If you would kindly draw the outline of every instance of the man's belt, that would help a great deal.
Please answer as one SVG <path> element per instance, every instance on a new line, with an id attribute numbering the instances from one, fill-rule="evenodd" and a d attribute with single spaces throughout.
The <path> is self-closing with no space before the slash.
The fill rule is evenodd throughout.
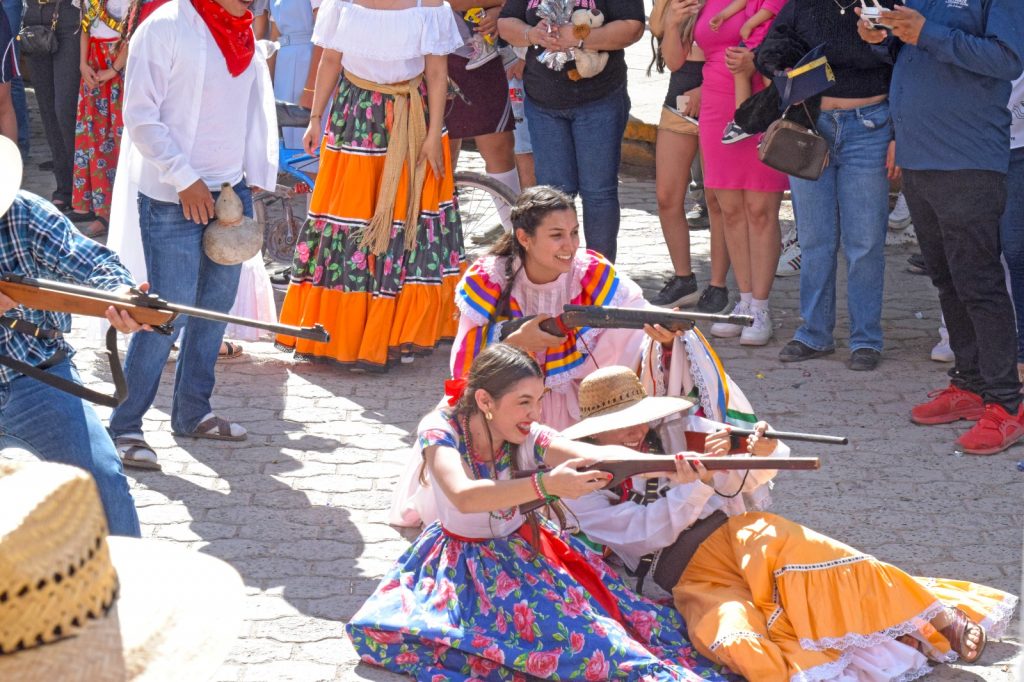
<path id="1" fill-rule="evenodd" d="M 670 593 L 679 580 L 693 556 L 703 541 L 728 521 L 728 516 L 720 510 L 716 510 L 709 516 L 696 522 L 689 528 L 681 533 L 673 544 L 661 550 L 653 566 L 653 577 L 656 584 L 664 590 Z"/>

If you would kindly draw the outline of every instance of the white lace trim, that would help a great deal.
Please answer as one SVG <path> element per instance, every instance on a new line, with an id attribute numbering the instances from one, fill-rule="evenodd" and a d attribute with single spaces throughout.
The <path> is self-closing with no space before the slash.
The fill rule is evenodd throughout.
<path id="1" fill-rule="evenodd" d="M 767 621 L 766 627 L 770 630 L 777 619 L 782 615 L 783 611 L 781 605 L 777 605 L 775 609 L 770 616 Z"/>
<path id="2" fill-rule="evenodd" d="M 933 619 L 947 608 L 941 603 L 937 601 L 917 616 L 883 630 L 865 635 L 857 633 L 852 633 L 839 637 L 828 637 L 814 640 L 806 638 L 799 639 L 801 648 L 813 651 L 821 651 L 829 649 L 844 651 L 853 648 L 868 648 L 905 635 L 918 631 L 923 623 Z"/>
<path id="3" fill-rule="evenodd" d="M 763 635 L 759 633 L 751 631 L 736 631 L 718 638 L 711 644 L 709 648 L 711 651 L 715 651 L 721 646 L 730 644 L 737 640 L 749 638 L 764 639 Z"/>
<path id="4" fill-rule="evenodd" d="M 988 639 L 1000 639 L 1004 636 L 1019 602 L 1018 598 L 1012 595 L 1007 595 L 1005 599 L 995 605 L 992 610 L 983 620 L 980 625 L 985 631 Z"/>
<path id="5" fill-rule="evenodd" d="M 805 572 L 819 570 L 824 570 L 872 559 L 875 557 L 864 554 L 812 564 L 793 564 L 787 565 L 775 570 L 772 574 L 776 580 L 787 572 Z"/>
<path id="6" fill-rule="evenodd" d="M 847 652 L 835 661 L 802 671 L 792 675 L 789 682 L 824 682 L 838 678 L 848 668 L 852 665 L 852 652 Z M 924 676 L 931 672 L 931 667 L 926 661 L 922 666 L 905 672 L 887 682 L 911 682 Z"/>
<path id="7" fill-rule="evenodd" d="M 714 404 L 711 399 L 706 380 L 703 374 L 700 370 L 701 365 L 692 346 L 697 345 L 704 349 L 699 342 L 695 344 L 690 342 L 690 339 L 685 339 L 683 343 L 689 361 L 691 373 L 697 392 L 699 401 L 706 418 L 715 421 L 724 422 L 724 415 L 718 415 Z M 687 332 L 687 334 L 692 334 L 692 332 Z"/>

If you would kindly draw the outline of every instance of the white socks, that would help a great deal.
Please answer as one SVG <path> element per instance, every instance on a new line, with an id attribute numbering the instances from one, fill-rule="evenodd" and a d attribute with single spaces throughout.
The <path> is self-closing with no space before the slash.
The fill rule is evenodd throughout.
<path id="1" fill-rule="evenodd" d="M 514 166 L 511 170 L 500 173 L 486 173 L 489 177 L 509 187 L 517 197 L 521 192 L 521 187 L 517 170 Z M 506 230 L 511 231 L 511 223 L 510 219 L 511 207 L 503 203 L 497 204 L 498 211 L 502 224 Z"/>
<path id="2" fill-rule="evenodd" d="M 236 437 L 244 436 L 247 432 L 245 428 L 236 423 L 230 423 L 230 430 L 231 436 Z M 211 412 L 204 416 L 199 423 L 205 422 L 206 420 L 216 416 L 215 413 Z"/>
<path id="3" fill-rule="evenodd" d="M 750 304 L 749 302 L 752 311 L 767 311 L 769 306 L 769 299 L 758 299 L 752 298 L 751 294 Z"/>
<path id="4" fill-rule="evenodd" d="M 752 293 L 748 292 L 740 292 L 740 301 L 750 307 L 752 300 Z"/>

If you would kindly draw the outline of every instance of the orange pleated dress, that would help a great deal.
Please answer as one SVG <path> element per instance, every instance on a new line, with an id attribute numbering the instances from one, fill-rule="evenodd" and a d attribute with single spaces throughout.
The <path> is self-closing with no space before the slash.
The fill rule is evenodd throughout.
<path id="1" fill-rule="evenodd" d="M 326 361 L 369 371 L 385 371 L 403 357 L 429 354 L 441 341 L 454 339 L 459 322 L 453 292 L 465 268 L 461 223 L 456 201 L 446 133 L 443 138 L 444 177 L 438 178 L 427 163 L 425 181 L 419 198 L 419 225 L 414 248 L 405 250 L 409 175 L 404 167 L 395 203 L 390 244 L 385 253 L 377 255 L 360 245 L 362 233 L 374 215 L 394 116 L 394 96 L 360 88 L 343 77 L 322 144 L 320 165 L 307 220 L 300 233 L 292 266 L 292 278 L 280 314 L 281 323 L 306 326 L 321 323 L 330 334 L 330 342 L 322 343 L 278 335 L 277 346 L 294 352 L 297 359 Z"/>
<path id="2" fill-rule="evenodd" d="M 897 568 L 777 515 L 752 511 L 733 517 L 701 543 L 673 591 L 674 602 L 685 618 L 690 639 L 699 652 L 753 682 L 914 679 L 928 671 L 923 655 L 911 670 L 906 668 L 908 648 L 894 641 L 898 636 L 911 635 L 932 660 L 955 660 L 948 641 L 928 622 L 947 608 L 960 607 L 970 619 L 984 627 L 990 639 L 997 638 L 1006 630 L 1017 604 L 1017 597 L 992 588 L 964 581 L 912 577 Z"/>

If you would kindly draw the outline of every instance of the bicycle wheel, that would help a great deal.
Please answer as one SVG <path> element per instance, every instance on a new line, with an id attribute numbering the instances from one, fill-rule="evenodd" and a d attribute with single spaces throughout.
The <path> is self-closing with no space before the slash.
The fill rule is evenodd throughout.
<path id="1" fill-rule="evenodd" d="M 506 232 L 511 230 L 511 224 L 503 224 L 501 209 L 507 209 L 515 202 L 516 196 L 508 186 L 485 175 L 472 172 L 461 171 L 454 174 L 454 181 L 462 225 L 466 255 L 471 260 L 480 255 Z"/>

